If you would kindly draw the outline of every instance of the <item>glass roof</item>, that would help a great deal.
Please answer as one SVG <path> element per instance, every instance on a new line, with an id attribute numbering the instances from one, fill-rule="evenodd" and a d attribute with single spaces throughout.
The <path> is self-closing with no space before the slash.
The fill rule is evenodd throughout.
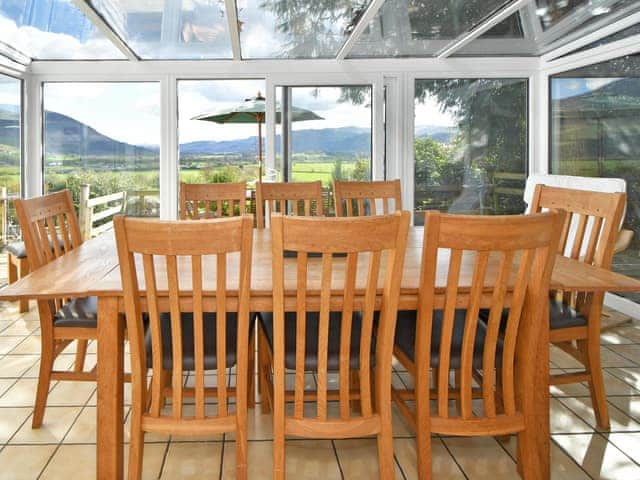
<path id="1" fill-rule="evenodd" d="M 232 51 L 224 0 L 90 0 L 91 4 L 113 29 L 130 47 L 142 59 L 232 59 Z"/>
<path id="2" fill-rule="evenodd" d="M 125 57 L 88 19 L 70 0 L 0 0 L 0 41 L 12 47 L 23 54 L 36 59 L 52 60 L 77 59 L 124 59 Z"/>
<path id="3" fill-rule="evenodd" d="M 333 58 L 344 43 L 358 20 L 369 4 L 370 0 L 351 1 L 347 0 L 338 1 L 332 0 L 299 1 L 267 0 L 237 0 L 242 58 Z"/>
<path id="4" fill-rule="evenodd" d="M 511 8 L 515 0 L 386 0 L 382 1 L 364 0 L 0 0 L 0 51 L 11 52 L 11 48 L 33 59 L 124 59 L 120 40 L 141 60 L 256 59 L 296 59 L 335 58 L 343 47 L 347 58 L 435 57 L 442 53 L 454 56 L 522 56 L 541 55 L 640 10 L 640 0 L 531 0 L 520 5 L 520 10 L 505 17 L 505 9 Z M 474 31 L 483 32 L 457 48 L 455 43 Z M 636 31 L 628 30 L 601 42 L 612 41 Z M 95 26 L 90 19 L 98 19 Z"/>

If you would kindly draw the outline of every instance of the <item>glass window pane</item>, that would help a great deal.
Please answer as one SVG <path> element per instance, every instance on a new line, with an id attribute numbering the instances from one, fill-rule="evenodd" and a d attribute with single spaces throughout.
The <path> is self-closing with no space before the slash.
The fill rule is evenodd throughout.
<path id="1" fill-rule="evenodd" d="M 150 59 L 213 59 L 232 58 L 231 44 L 224 1 L 193 0 L 182 2 L 178 0 L 169 0 L 157 2 L 141 2 L 133 0 L 124 0 L 117 2 L 110 0 L 91 0 L 92 5 L 118 34 L 141 58 Z"/>
<path id="2" fill-rule="evenodd" d="M 0 210 L 5 217 L 0 223 L 0 227 L 6 225 L 6 231 L 0 232 L 3 240 L 12 241 L 19 237 L 19 227 L 12 200 L 20 196 L 21 186 L 21 80 L 0 74 L 0 199 L 2 210 Z M 0 277 L 0 285 L 7 279 Z"/>
<path id="3" fill-rule="evenodd" d="M 503 0 L 476 0 L 461 2 L 453 0 L 386 0 L 370 24 L 358 40 L 351 53 L 350 57 L 370 57 L 433 56 L 453 39 L 470 30 L 496 11 L 510 2 Z M 512 35 L 512 32 L 507 29 L 503 34 Z"/>
<path id="4" fill-rule="evenodd" d="M 528 158 L 527 111 L 528 83 L 527 79 L 441 79 L 437 80 L 415 80 L 415 170 L 414 211 L 416 224 L 423 224 L 425 210 L 436 209 L 453 213 L 502 214 L 522 213 L 524 209 L 523 194 Z"/>
<path id="5" fill-rule="evenodd" d="M 0 0 L 0 40 L 28 56 L 38 59 L 56 60 L 77 59 L 125 59 L 124 55 L 103 35 L 71 1 L 65 0 Z"/>
<path id="6" fill-rule="evenodd" d="M 81 184 L 89 184 L 91 198 L 122 191 L 127 191 L 127 214 L 139 216 L 159 216 L 159 204 L 160 87 L 158 83 L 145 82 L 117 83 L 44 83 L 44 174 L 45 190 L 52 192 L 66 188 L 70 189 L 77 207 Z"/>
<path id="7" fill-rule="evenodd" d="M 507 56 L 532 56 L 536 54 L 537 50 L 537 46 L 534 40 L 530 38 L 525 38 L 522 25 L 522 20 L 519 13 L 515 13 L 463 47 L 451 56 L 490 56 L 494 55 Z"/>
<path id="8" fill-rule="evenodd" d="M 564 56 L 570 55 L 594 48 L 600 46 L 608 44 L 612 42 L 620 40 L 636 35 L 640 34 L 640 24 L 637 24 L 622 30 L 612 35 L 610 35 L 597 41 L 591 43 L 581 48 L 572 51 Z"/>
<path id="9" fill-rule="evenodd" d="M 258 96 L 262 97 L 265 90 L 265 80 L 227 79 L 225 80 L 179 80 L 178 85 L 179 159 L 179 177 L 181 182 L 192 183 L 247 182 L 249 188 L 253 190 L 255 182 L 258 178 L 259 165 L 258 158 L 258 116 L 261 115 L 261 125 L 263 156 L 265 156 L 264 101 L 254 100 Z M 232 113 L 247 108 L 247 104 L 257 107 L 254 117 L 242 119 Z M 223 123 L 217 123 L 211 116 L 221 115 L 216 118 Z M 195 119 L 204 115 L 204 119 Z M 243 123 L 235 122 L 243 119 Z"/>
<path id="10" fill-rule="evenodd" d="M 277 180 L 301 182 L 320 180 L 327 195 L 327 212 L 334 213 L 330 194 L 334 180 L 371 180 L 372 144 L 372 114 L 371 107 L 372 85 L 351 85 L 346 86 L 293 87 L 281 87 L 277 89 L 278 97 L 278 111 L 285 120 L 277 126 Z"/>
<path id="11" fill-rule="evenodd" d="M 317 1 L 312 0 L 302 1 L 260 0 L 237 0 L 242 54 L 243 58 L 333 58 L 347 39 L 349 34 L 368 5 L 370 0 L 351 1 L 347 0 L 337 2 Z"/>
<path id="12" fill-rule="evenodd" d="M 551 77 L 551 173 L 595 177 L 617 177 L 626 179 L 628 201 L 623 228 L 630 229 L 635 232 L 630 248 L 614 256 L 613 270 L 640 278 L 640 163 L 638 155 L 640 151 L 640 55 L 618 59 Z M 640 302 L 640 294 L 624 294 L 620 294 Z"/>

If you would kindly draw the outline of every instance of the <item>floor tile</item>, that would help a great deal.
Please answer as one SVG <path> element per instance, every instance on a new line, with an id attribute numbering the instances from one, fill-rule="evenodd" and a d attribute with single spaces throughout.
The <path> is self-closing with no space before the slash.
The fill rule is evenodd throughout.
<path id="1" fill-rule="evenodd" d="M 24 354 L 33 355 L 39 355 L 41 351 L 41 343 L 39 335 L 31 335 L 27 337 L 3 337 L 6 338 L 20 338 L 21 342 L 14 347 L 9 353 L 13 355 L 26 355 Z"/>
<path id="2" fill-rule="evenodd" d="M 460 480 L 465 478 L 462 472 L 450 454 L 444 446 L 441 439 L 433 437 L 431 446 L 432 452 L 432 475 L 434 479 L 451 480 Z M 414 439 L 394 439 L 394 448 L 395 456 L 405 477 L 409 480 L 418 480 L 416 445 Z"/>
<path id="3" fill-rule="evenodd" d="M 143 456 L 142 480 L 157 480 L 160 476 L 163 464 L 169 443 L 163 443 L 151 444 L 147 443 L 144 447 Z M 125 448 L 124 462 L 125 468 L 125 477 L 128 470 L 128 465 L 129 449 L 127 445 Z"/>
<path id="4" fill-rule="evenodd" d="M 58 449 L 42 474 L 40 480 L 53 480 L 81 478 L 86 479 L 95 478 L 96 462 L 96 449 L 94 445 L 62 445 Z"/>
<path id="5" fill-rule="evenodd" d="M 220 470 L 222 457 L 222 442 L 212 442 L 210 443 L 171 443 L 167 452 L 161 478 L 168 480 L 183 480 L 209 478 L 218 478 Z"/>
<path id="6" fill-rule="evenodd" d="M 372 438 L 370 439 L 359 439 L 335 440 L 334 443 L 340 467 L 345 478 L 378 478 L 379 474 L 379 469 L 377 443 L 376 439 Z M 403 479 L 403 474 L 394 460 L 395 479 Z"/>
<path id="7" fill-rule="evenodd" d="M 486 437 L 466 438 L 459 438 L 449 437 L 442 440 L 463 470 L 469 480 L 492 478 L 492 480 L 513 479 L 518 477 L 516 464 L 512 459 L 502 448 L 495 439 Z"/>
<path id="8" fill-rule="evenodd" d="M 607 372 L 623 381 L 627 384 L 636 389 L 640 394 L 640 367 L 625 367 L 623 368 L 611 368 L 607 369 Z"/>
<path id="9" fill-rule="evenodd" d="M 286 457 L 286 468 L 287 478 L 296 479 L 319 479 L 326 480 L 341 479 L 340 471 L 333 447 L 332 442 L 328 440 L 287 440 L 285 447 Z"/>
<path id="10" fill-rule="evenodd" d="M 2 368 L 0 368 L 0 378 L 16 378 L 20 377 L 39 360 L 40 356 L 38 355 L 8 355 L 1 359 Z"/>
<path id="11" fill-rule="evenodd" d="M 633 362 L 637 365 L 640 365 L 640 344 L 635 344 L 631 345 L 620 345 L 616 347 L 615 352 L 625 357 L 629 360 Z"/>
<path id="12" fill-rule="evenodd" d="M 37 383 L 37 380 L 33 379 L 18 379 L 0 398 L 0 407 L 33 407 Z"/>
<path id="13" fill-rule="evenodd" d="M 591 399 L 586 397 L 580 398 L 564 398 L 559 400 L 574 412 L 593 429 L 600 430 L 596 423 L 595 414 L 592 404 Z M 640 431 L 640 424 L 616 408 L 609 407 L 610 429 L 612 432 L 627 431 Z M 577 431 L 567 432 L 568 433 L 581 433 Z M 552 433 L 561 433 L 553 431 Z"/>
<path id="14" fill-rule="evenodd" d="M 45 411 L 44 421 L 41 427 L 37 429 L 33 429 L 31 425 L 31 417 L 24 423 L 22 427 L 11 440 L 12 444 L 36 443 L 40 444 L 45 443 L 58 443 L 62 441 L 65 435 L 70 429 L 81 411 L 80 407 L 48 407 Z"/>
<path id="15" fill-rule="evenodd" d="M 616 408 L 620 409 L 624 413 L 632 418 L 637 422 L 640 422 L 640 396 L 622 396 L 618 397 L 608 396 L 608 402 Z"/>
<path id="16" fill-rule="evenodd" d="M 0 354 L 5 354 L 9 353 L 16 348 L 19 344 L 25 340 L 25 338 L 21 336 L 0 336 Z M 39 353 L 39 351 L 35 353 Z"/>
<path id="17" fill-rule="evenodd" d="M 93 394 L 96 389 L 96 383 L 93 381 L 82 382 L 60 381 L 51 389 L 47 402 L 47 405 L 56 406 L 83 406 Z"/>
<path id="18" fill-rule="evenodd" d="M 640 464 L 640 432 L 635 433 L 612 433 L 607 435 L 609 441 L 615 445 L 619 449 L 637 463 Z"/>
<path id="19" fill-rule="evenodd" d="M 0 408 L 0 443 L 6 443 L 15 434 L 32 412 L 32 408 Z"/>
<path id="20" fill-rule="evenodd" d="M 56 449 L 56 445 L 40 445 L 38 446 L 7 446 L 0 453 L 0 480 L 36 480 Z"/>
<path id="21" fill-rule="evenodd" d="M 614 480 L 640 478 L 640 468 L 604 437 L 600 434 L 583 434 L 579 435 L 555 435 L 554 440 L 592 477 L 604 480 Z"/>

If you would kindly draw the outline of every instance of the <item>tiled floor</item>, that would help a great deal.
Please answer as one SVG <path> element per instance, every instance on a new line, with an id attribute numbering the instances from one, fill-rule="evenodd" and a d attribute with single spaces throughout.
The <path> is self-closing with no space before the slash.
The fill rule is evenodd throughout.
<path id="1" fill-rule="evenodd" d="M 92 479 L 95 471 L 95 384 L 61 382 L 52 387 L 43 427 L 38 430 L 31 430 L 31 414 L 37 375 L 39 344 L 37 315 L 35 310 L 20 316 L 14 304 L 3 303 L 0 309 L 0 479 Z M 552 388 L 552 479 L 640 479 L 640 323 L 608 331 L 601 339 L 612 427 L 610 432 L 596 431 L 587 388 L 581 384 Z M 148 434 L 144 458 L 144 478 L 182 479 L 209 478 L 234 478 L 235 446 L 232 436 L 219 436 L 202 441 L 195 438 L 171 438 Z M 356 440 L 289 440 L 286 449 L 288 478 L 297 479 L 376 479 L 377 469 L 375 441 L 370 439 Z M 434 479 L 512 479 L 517 477 L 515 458 L 516 441 L 501 443 L 492 438 L 460 438 L 447 437 L 433 439 Z M 249 435 L 249 470 L 251 479 L 270 478 L 272 442 L 271 417 L 262 415 L 257 410 L 250 410 Z M 394 418 L 394 441 L 397 478 L 417 479 L 415 443 L 409 430 L 397 414 Z M 552 353 L 552 369 L 568 371 L 576 367 L 575 361 L 555 349 Z M 59 360 L 60 368 L 71 368 L 74 358 L 72 350 Z M 406 372 L 396 371 L 394 381 L 400 383 L 408 379 Z M 95 345 L 91 345 L 89 363 L 95 362 Z"/>

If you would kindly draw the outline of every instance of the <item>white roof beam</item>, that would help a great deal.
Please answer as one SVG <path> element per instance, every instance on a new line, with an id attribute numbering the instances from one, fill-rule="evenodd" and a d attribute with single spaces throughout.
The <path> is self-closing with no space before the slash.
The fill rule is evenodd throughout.
<path id="1" fill-rule="evenodd" d="M 537 9 L 535 2 L 532 1 L 523 7 L 520 11 L 521 25 L 522 25 L 524 37 L 529 40 L 534 41 L 542 34 L 542 28 L 541 23 L 536 11 Z"/>
<path id="2" fill-rule="evenodd" d="M 225 0 L 225 5 L 229 31 L 231 42 L 233 57 L 234 60 L 241 60 L 241 52 L 240 35 L 237 11 L 236 0 Z"/>
<path id="3" fill-rule="evenodd" d="M 13 63 L 21 65 L 25 67 L 31 64 L 32 58 L 19 50 L 10 45 L 0 41 L 0 56 L 2 56 L 9 60 Z"/>
<path id="4" fill-rule="evenodd" d="M 88 2 L 90 0 L 72 0 L 72 2 L 94 25 L 99 31 L 103 34 L 131 61 L 137 61 L 140 59 L 137 55 L 129 46 L 108 24 L 93 8 Z"/>
<path id="5" fill-rule="evenodd" d="M 383 4 L 385 0 L 373 0 L 362 15 L 349 37 L 341 47 L 336 56 L 336 60 L 344 60 L 349 54 L 360 36 L 375 16 Z"/>
<path id="6" fill-rule="evenodd" d="M 484 21 L 468 32 L 460 36 L 436 54 L 437 58 L 443 59 L 448 57 L 484 33 L 510 16 L 524 6 L 533 0 L 515 0 L 505 7 L 499 10 L 485 19 Z"/>
<path id="7" fill-rule="evenodd" d="M 547 62 L 541 62 L 541 68 L 547 75 L 552 75 L 617 58 L 638 53 L 640 52 L 640 33 L 633 36 L 570 55 L 562 58 Z"/>
<path id="8" fill-rule="evenodd" d="M 632 26 L 640 22 L 640 12 L 636 12 L 608 25 L 602 27 L 587 35 L 580 37 L 575 40 L 556 48 L 541 56 L 541 60 L 545 61 L 550 61 L 561 56 L 623 30 Z"/>

